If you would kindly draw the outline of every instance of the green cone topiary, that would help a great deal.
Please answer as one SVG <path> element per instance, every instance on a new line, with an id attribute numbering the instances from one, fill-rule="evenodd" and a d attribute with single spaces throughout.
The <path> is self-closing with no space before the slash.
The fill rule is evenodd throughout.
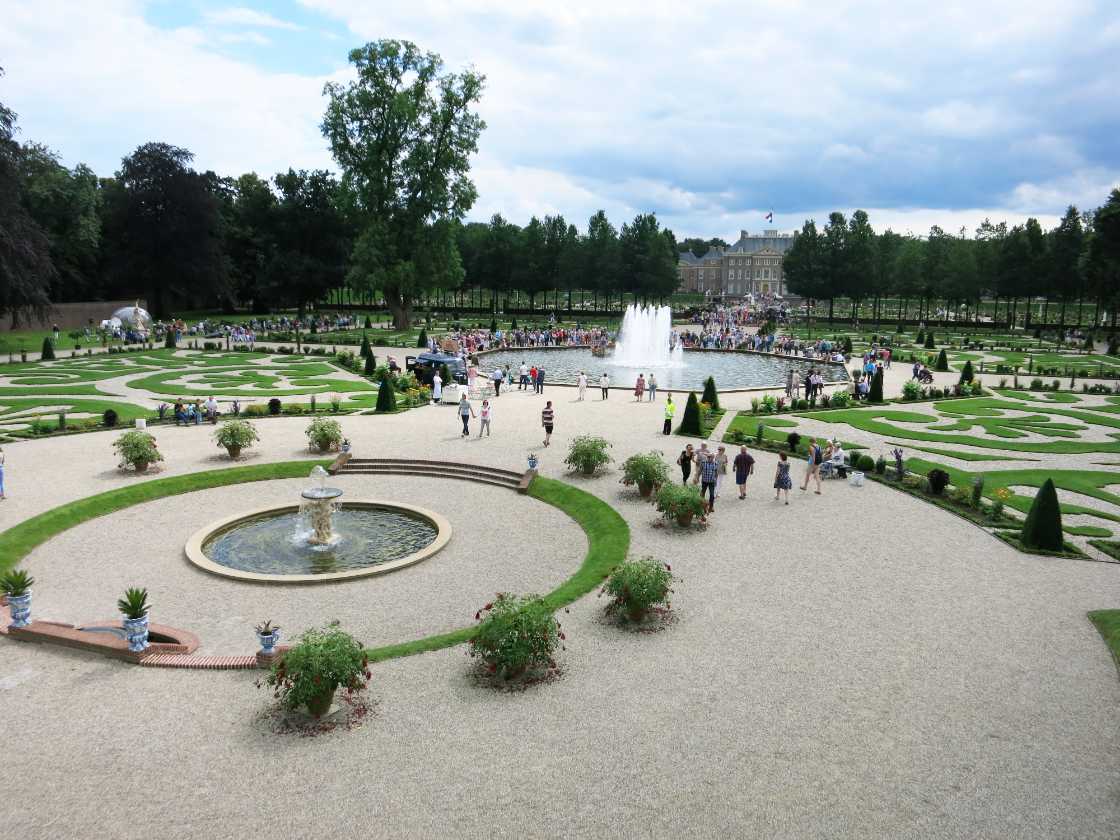
<path id="1" fill-rule="evenodd" d="M 925 337 L 924 347 L 927 349 L 934 349 L 935 345 L 934 338 L 932 331 L 930 331 Z"/>
<path id="2" fill-rule="evenodd" d="M 46 361 L 53 360 L 55 359 L 55 355 L 52 342 L 50 337 L 44 337 L 41 352 L 41 360 Z"/>
<path id="3" fill-rule="evenodd" d="M 387 377 L 380 384 L 376 406 L 376 412 L 395 412 L 397 407 L 396 404 L 395 391 L 391 379 Z"/>
<path id="4" fill-rule="evenodd" d="M 682 418 L 682 420 L 677 430 L 678 433 L 686 435 L 702 436 L 699 403 L 694 392 L 690 392 Z"/>
<path id="5" fill-rule="evenodd" d="M 170 328 L 166 331 L 164 347 L 168 349 L 175 349 L 177 345 L 176 342 L 176 338 L 175 329 Z"/>
<path id="6" fill-rule="evenodd" d="M 974 378 L 974 373 L 971 361 L 966 361 L 964 366 L 963 366 L 959 382 L 962 384 L 967 382 L 971 383 Z"/>
<path id="7" fill-rule="evenodd" d="M 428 348 L 428 338 L 427 333 L 425 328 L 421 328 L 417 341 L 417 348 Z"/>
<path id="8" fill-rule="evenodd" d="M 870 402 L 879 403 L 883 402 L 883 368 L 877 368 L 873 376 L 869 389 L 868 398 Z"/>
<path id="9" fill-rule="evenodd" d="M 364 332 L 363 335 L 359 353 L 360 357 L 366 358 L 372 355 L 371 348 L 368 339 L 368 337 Z"/>
<path id="10" fill-rule="evenodd" d="M 365 356 L 364 367 L 363 371 L 365 376 L 373 376 L 375 371 L 375 358 L 372 353 Z"/>
<path id="11" fill-rule="evenodd" d="M 703 394 L 700 401 L 708 404 L 713 411 L 718 411 L 720 408 L 717 389 L 714 381 L 714 377 L 710 376 L 705 380 Z"/>
<path id="12" fill-rule="evenodd" d="M 935 364 L 935 370 L 942 372 L 949 370 L 948 362 L 946 352 L 944 348 L 942 348 L 939 353 L 938 357 Z"/>
<path id="13" fill-rule="evenodd" d="M 1020 539 L 1025 547 L 1049 551 L 1061 551 L 1063 547 L 1061 512 L 1053 480 L 1048 478 L 1037 493 L 1023 526 Z"/>

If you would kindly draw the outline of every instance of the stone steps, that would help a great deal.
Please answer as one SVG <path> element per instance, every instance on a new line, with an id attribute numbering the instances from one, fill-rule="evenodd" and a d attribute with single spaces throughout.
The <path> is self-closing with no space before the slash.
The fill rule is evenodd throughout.
<path id="1" fill-rule="evenodd" d="M 407 459 L 373 458 L 351 458 L 337 470 L 338 474 L 379 474 L 416 475 L 456 479 L 479 482 L 525 492 L 532 475 L 494 467 L 454 462 Z"/>

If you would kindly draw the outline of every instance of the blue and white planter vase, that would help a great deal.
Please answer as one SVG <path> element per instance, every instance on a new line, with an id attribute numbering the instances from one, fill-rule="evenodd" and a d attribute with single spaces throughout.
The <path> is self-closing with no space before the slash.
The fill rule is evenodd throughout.
<path id="1" fill-rule="evenodd" d="M 257 634 L 258 639 L 261 647 L 260 653 L 266 655 L 270 655 L 274 654 L 276 645 L 281 635 L 278 630 L 268 634 Z"/>
<path id="2" fill-rule="evenodd" d="M 20 628 L 28 626 L 30 623 L 31 604 L 32 594 L 29 592 L 21 596 L 15 596 L 11 595 L 7 596 L 7 601 L 11 617 L 10 628 Z"/>
<path id="3" fill-rule="evenodd" d="M 133 619 L 124 618 L 122 623 L 126 632 L 129 652 L 141 652 L 149 647 L 149 619 L 146 613 L 143 617 Z"/>

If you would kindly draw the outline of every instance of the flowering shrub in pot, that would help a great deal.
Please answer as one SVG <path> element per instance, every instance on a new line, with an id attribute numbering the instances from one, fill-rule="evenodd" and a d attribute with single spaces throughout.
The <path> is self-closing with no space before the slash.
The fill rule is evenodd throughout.
<path id="1" fill-rule="evenodd" d="M 213 436 L 218 446 L 226 448 L 231 459 L 236 459 L 244 448 L 248 448 L 260 438 L 255 428 L 249 421 L 233 419 L 223 422 L 214 432 Z"/>
<path id="2" fill-rule="evenodd" d="M 664 518 L 676 521 L 679 526 L 686 527 L 690 525 L 694 517 L 698 515 L 703 517 L 706 511 L 705 504 L 698 488 L 680 486 L 673 484 L 665 484 L 658 493 L 656 501 L 657 508 Z"/>
<path id="3" fill-rule="evenodd" d="M 659 452 L 652 451 L 647 453 L 636 454 L 627 459 L 622 465 L 623 477 L 619 482 L 628 486 L 637 485 L 641 498 L 649 498 L 654 489 L 669 482 L 669 471 Z"/>
<path id="4" fill-rule="evenodd" d="M 343 437 L 341 427 L 337 420 L 324 417 L 313 419 L 305 431 L 311 445 L 318 448 L 321 453 L 340 448 Z"/>
<path id="5" fill-rule="evenodd" d="M 30 612 L 32 595 L 31 590 L 35 580 L 24 570 L 9 570 L 0 577 L 0 589 L 4 594 L 10 611 L 11 619 L 10 627 L 17 628 L 26 627 L 30 622 Z"/>
<path id="6" fill-rule="evenodd" d="M 653 607 L 660 605 L 668 607 L 673 577 L 670 566 L 658 562 L 649 556 L 636 560 L 626 561 L 617 567 L 601 590 L 601 594 L 609 595 L 612 599 L 607 611 L 619 611 L 628 621 L 641 622 Z"/>
<path id="7" fill-rule="evenodd" d="M 155 438 L 148 432 L 137 430 L 132 430 L 122 434 L 113 444 L 121 459 L 121 466 L 131 466 L 139 473 L 145 472 L 151 463 L 164 460 L 162 454 L 158 451 Z"/>
<path id="8" fill-rule="evenodd" d="M 480 623 L 469 643 L 469 656 L 480 658 L 489 672 L 507 680 L 520 676 L 528 671 L 557 668 L 553 654 L 564 638 L 560 624 L 542 598 L 537 595 L 518 596 L 508 593 L 498 593 L 494 601 L 485 605 L 474 615 Z"/>
<path id="9" fill-rule="evenodd" d="M 296 643 L 272 668 L 263 683 L 274 689 L 274 694 L 286 708 L 294 709 L 304 706 L 315 717 L 320 717 L 328 711 L 338 687 L 352 694 L 365 689 L 371 676 L 368 666 L 369 662 L 362 645 L 349 634 L 334 625 L 324 628 L 313 628 L 304 632 Z"/>

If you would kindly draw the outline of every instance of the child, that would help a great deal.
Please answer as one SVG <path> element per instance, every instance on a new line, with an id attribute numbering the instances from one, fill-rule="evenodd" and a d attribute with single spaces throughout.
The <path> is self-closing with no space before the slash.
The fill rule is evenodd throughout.
<path id="1" fill-rule="evenodd" d="M 779 456 L 774 482 L 774 487 L 776 491 L 775 497 L 775 501 L 778 501 L 783 490 L 786 493 L 785 504 L 789 504 L 788 496 L 792 485 L 792 481 L 790 475 L 790 467 L 786 453 L 782 452 Z"/>

